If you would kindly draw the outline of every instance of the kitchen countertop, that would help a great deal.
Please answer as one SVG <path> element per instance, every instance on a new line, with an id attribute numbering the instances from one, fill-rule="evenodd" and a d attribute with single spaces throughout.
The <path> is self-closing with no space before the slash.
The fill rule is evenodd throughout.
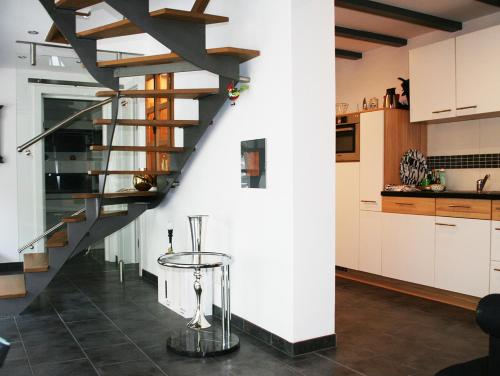
<path id="1" fill-rule="evenodd" d="M 380 192 L 382 196 L 402 197 L 410 197 L 433 198 L 448 198 L 471 199 L 500 200 L 500 191 L 486 191 L 479 193 L 475 191 L 459 191 L 447 190 L 443 192 L 422 191 L 410 192 L 384 191 Z"/>

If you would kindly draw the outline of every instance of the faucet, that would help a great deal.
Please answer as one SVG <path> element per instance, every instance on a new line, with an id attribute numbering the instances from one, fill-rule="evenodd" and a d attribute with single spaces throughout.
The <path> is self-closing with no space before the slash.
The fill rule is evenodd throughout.
<path id="1" fill-rule="evenodd" d="M 484 178 L 482 179 L 477 180 L 476 185 L 477 192 L 480 193 L 482 192 L 487 181 L 490 177 L 490 174 L 486 174 Z"/>

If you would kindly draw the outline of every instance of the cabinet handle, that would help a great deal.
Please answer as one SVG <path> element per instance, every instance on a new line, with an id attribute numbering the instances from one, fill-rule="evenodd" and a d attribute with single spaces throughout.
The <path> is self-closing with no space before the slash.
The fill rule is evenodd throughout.
<path id="1" fill-rule="evenodd" d="M 342 128 L 336 129 L 336 132 L 350 132 L 354 131 L 354 127 L 348 127 L 346 128 Z"/>
<path id="2" fill-rule="evenodd" d="M 440 110 L 431 112 L 434 114 L 437 114 L 447 112 L 451 112 L 451 109 L 446 109 L 444 110 Z"/>
<path id="3" fill-rule="evenodd" d="M 416 204 L 412 203 L 404 203 L 396 202 L 397 205 L 406 206 L 413 206 Z"/>
<path id="4" fill-rule="evenodd" d="M 361 200 L 362 203 L 377 203 L 377 201 L 371 200 Z"/>
<path id="5" fill-rule="evenodd" d="M 440 226 L 455 227 L 457 226 L 454 224 L 439 223 L 435 223 L 435 225 Z"/>
<path id="6" fill-rule="evenodd" d="M 495 267 L 494 271 L 499 272 L 500 272 L 500 269 L 496 268 Z"/>
<path id="7" fill-rule="evenodd" d="M 470 106 L 458 107 L 457 106 L 456 110 L 460 110 L 471 109 L 476 108 L 479 106 L 475 105 Z"/>
<path id="8" fill-rule="evenodd" d="M 447 207 L 452 208 L 456 208 L 467 209 L 471 209 L 471 206 L 455 205 L 450 205 Z"/>
<path id="9" fill-rule="evenodd" d="M 496 231 L 500 231 L 500 228 L 495 228 Z"/>

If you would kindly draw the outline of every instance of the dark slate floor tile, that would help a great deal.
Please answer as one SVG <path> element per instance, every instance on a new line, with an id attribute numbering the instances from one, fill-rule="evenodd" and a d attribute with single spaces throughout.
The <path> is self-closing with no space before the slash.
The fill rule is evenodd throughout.
<path id="1" fill-rule="evenodd" d="M 0 323 L 0 336 L 5 339 L 9 342 L 11 343 L 16 342 L 20 340 L 19 333 L 15 322 L 12 318 L 7 320 L 1 320 Z"/>
<path id="2" fill-rule="evenodd" d="M 306 355 L 300 356 L 287 362 L 290 367 L 308 376 L 322 376 L 326 375 L 337 376 L 355 376 L 361 374 L 345 367 L 329 359 L 313 354 L 308 354 Z M 404 376 L 404 374 L 400 374 L 399 376 Z M 389 376 L 389 374 L 385 375 Z"/>
<path id="3" fill-rule="evenodd" d="M 131 343 L 123 333 L 116 329 L 115 330 L 109 331 L 87 333 L 81 334 L 76 336 L 78 342 L 84 350 L 96 349 L 118 345 L 127 343 Z"/>
<path id="4" fill-rule="evenodd" d="M 99 372 L 101 376 L 165 376 L 165 373 L 161 372 L 152 362 L 145 360 L 140 361 L 133 361 L 100 367 Z M 172 374 L 171 376 L 176 376 Z"/>
<path id="5" fill-rule="evenodd" d="M 68 326 L 71 332 L 77 337 L 83 334 L 89 333 L 106 331 L 111 330 L 115 330 L 117 329 L 113 322 L 105 318 L 103 319 L 96 319 L 67 323 Z"/>
<path id="6" fill-rule="evenodd" d="M 57 363 L 43 364 L 38 366 L 34 366 L 33 369 L 34 376 L 94 376 L 99 375 L 87 359 L 81 359 L 74 361 Z"/>
<path id="7" fill-rule="evenodd" d="M 80 321 L 84 321 L 94 319 L 105 319 L 104 315 L 94 307 L 84 309 L 78 309 L 68 310 L 60 313 L 61 317 L 66 323 Z"/>
<path id="8" fill-rule="evenodd" d="M 27 360 L 25 359 L 17 359 L 19 360 L 7 361 L 4 364 L 0 369 L 0 376 L 33 376 Z"/>
<path id="9" fill-rule="evenodd" d="M 41 346 L 45 346 L 50 347 L 58 345 L 61 346 L 70 346 L 76 343 L 74 339 L 69 332 L 66 331 L 65 333 L 59 334 L 39 335 L 35 336 L 30 336 L 23 338 L 25 346 L 28 352 L 33 348 Z"/>
<path id="10" fill-rule="evenodd" d="M 6 362 L 14 361 L 15 360 L 26 359 L 27 357 L 23 344 L 20 342 L 14 342 L 16 343 L 12 343 L 6 359 Z"/>
<path id="11" fill-rule="evenodd" d="M 49 345 L 41 345 L 34 347 L 26 349 L 28 354 L 28 358 L 33 366 L 44 363 L 48 363 L 68 361 L 72 360 L 81 359 L 85 357 L 79 346 L 75 343 L 71 344 L 65 343 L 59 343 L 61 344 Z"/>
<path id="12" fill-rule="evenodd" d="M 125 362 L 130 361 L 141 361 L 146 359 L 144 355 L 137 349 L 135 345 L 131 344 L 124 344 L 120 345 L 85 351 L 92 363 L 97 367 L 102 367 L 107 365 Z"/>

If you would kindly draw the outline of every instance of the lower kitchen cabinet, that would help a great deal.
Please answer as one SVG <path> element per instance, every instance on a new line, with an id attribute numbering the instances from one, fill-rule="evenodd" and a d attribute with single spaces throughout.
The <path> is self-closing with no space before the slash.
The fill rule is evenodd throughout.
<path id="1" fill-rule="evenodd" d="M 500 262 L 491 261 L 490 278 L 490 293 L 493 294 L 500 294 Z"/>
<path id="2" fill-rule="evenodd" d="M 424 285 L 434 286 L 435 260 L 435 216 L 413 215 L 386 213 L 382 213 L 382 275 L 388 277 Z"/>
<path id="3" fill-rule="evenodd" d="M 443 217 L 436 217 L 435 242 L 436 246 L 435 251 L 436 255 L 435 262 L 435 287 L 478 297 L 483 297 L 489 293 L 490 273 L 490 231 L 491 221 L 483 220 Z"/>
<path id="4" fill-rule="evenodd" d="M 336 164 L 336 265 L 356 270 L 359 266 L 359 240 L 360 236 L 359 231 L 359 162 L 345 162 Z"/>
<path id="5" fill-rule="evenodd" d="M 359 242 L 359 270 L 370 273 L 377 274 L 381 274 L 381 257 L 382 235 L 382 212 L 360 210 L 360 234 L 361 234 Z"/>
<path id="6" fill-rule="evenodd" d="M 491 260 L 494 261 L 499 261 L 500 263 L 500 221 L 492 221 L 491 224 Z"/>

